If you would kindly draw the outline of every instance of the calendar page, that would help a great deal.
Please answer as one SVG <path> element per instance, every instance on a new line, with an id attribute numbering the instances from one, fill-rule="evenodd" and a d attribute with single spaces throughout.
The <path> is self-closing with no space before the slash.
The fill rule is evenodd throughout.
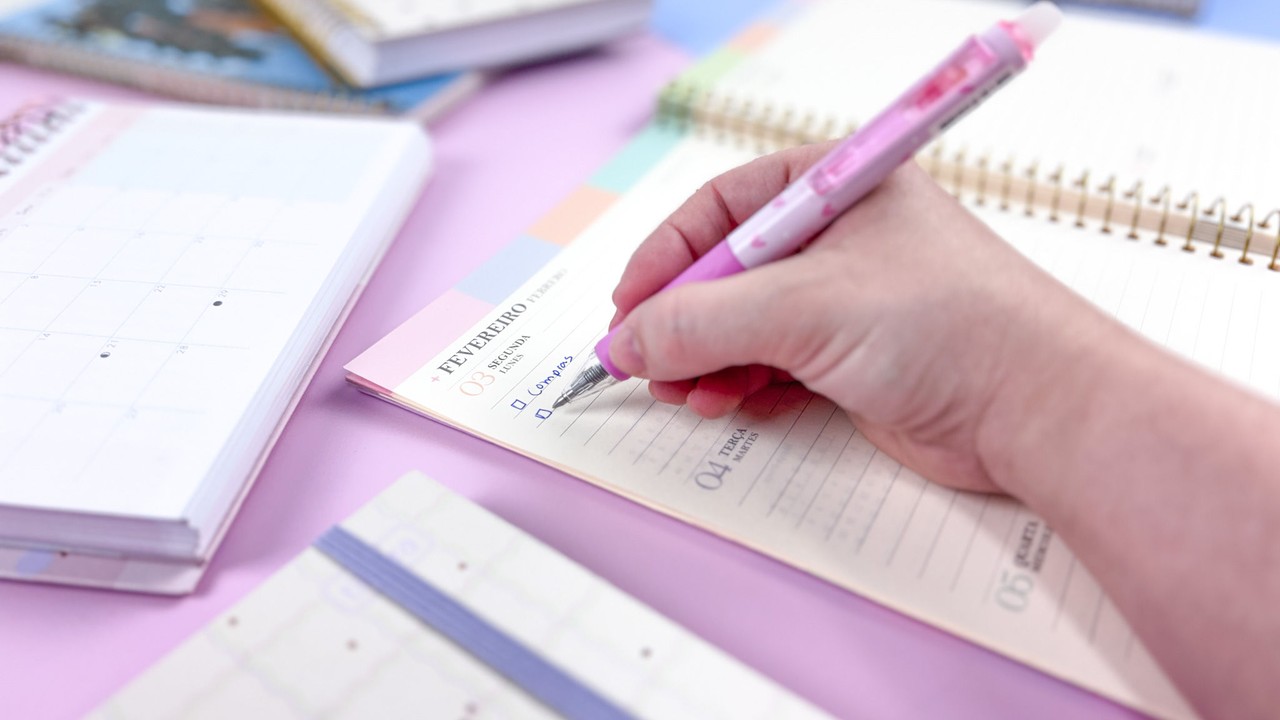
<path id="1" fill-rule="evenodd" d="M 379 556 L 364 567 L 334 558 L 318 542 L 89 716 L 106 720 L 143 720 L 151 718 L 554 718 L 563 716 L 536 699 L 548 683 L 533 672 L 507 673 L 518 653 L 488 655 L 474 640 L 453 638 L 447 628 L 482 623 L 497 631 L 489 647 L 506 648 L 508 639 L 534 652 L 520 664 L 555 668 L 620 711 L 612 714 L 576 712 L 576 717 L 798 720 L 828 716 L 506 522 L 416 472 L 399 480 L 340 527 Z M 366 581 L 368 567 L 394 564 L 411 573 L 402 583 L 409 595 L 389 595 Z M 409 600 L 439 594 L 461 606 L 447 625 Z"/>
<path id="2" fill-rule="evenodd" d="M 199 535 L 185 553 L 207 547 L 356 283 L 389 238 L 426 171 L 420 130 L 401 123 L 228 113 L 180 108 L 68 105 L 56 127 L 33 127 L 23 142 L 8 149 L 16 160 L 0 178 L 0 513 L 7 538 L 45 521 L 20 514 L 31 509 L 81 517 L 63 525 L 67 542 L 92 546 L 97 527 L 88 516 L 173 520 L 191 524 Z M 416 182 L 401 167 L 414 160 L 422 164 Z M 381 194 L 389 178 L 405 188 Z"/>

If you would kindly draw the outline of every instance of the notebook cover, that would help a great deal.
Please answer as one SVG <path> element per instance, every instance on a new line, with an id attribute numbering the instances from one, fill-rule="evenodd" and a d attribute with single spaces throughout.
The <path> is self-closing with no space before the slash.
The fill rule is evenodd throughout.
<path id="1" fill-rule="evenodd" d="M 274 19 L 245 0 L 191 0 L 182 4 L 155 0 L 51 0 L 26 7 L 0 20 L 0 57 L 123 84 L 190 100 L 267 107 L 433 116 L 480 86 L 484 78 L 479 72 L 453 73 L 368 90 L 351 87 L 328 73 Z"/>

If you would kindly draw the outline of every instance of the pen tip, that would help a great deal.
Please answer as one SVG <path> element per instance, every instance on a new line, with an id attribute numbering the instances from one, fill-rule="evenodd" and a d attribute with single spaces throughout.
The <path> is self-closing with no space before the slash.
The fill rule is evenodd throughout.
<path id="1" fill-rule="evenodd" d="M 567 402 L 566 397 L 562 395 L 557 399 L 553 403 L 552 408 L 553 410 L 557 409 L 568 403 Z"/>

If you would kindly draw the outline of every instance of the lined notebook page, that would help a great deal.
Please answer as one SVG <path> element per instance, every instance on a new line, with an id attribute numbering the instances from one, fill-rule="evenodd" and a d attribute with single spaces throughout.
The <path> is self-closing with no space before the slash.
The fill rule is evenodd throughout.
<path id="1" fill-rule="evenodd" d="M 123 690 L 90 717 L 106 720 L 143 720 L 148 718 L 311 717 L 350 718 L 559 718 L 471 654 L 365 584 L 313 547 Z M 827 716 L 506 522 L 416 473 L 403 478 L 344 523 L 342 527 L 635 717 L 795 720 Z"/>
<path id="2" fill-rule="evenodd" d="M 316 349 L 346 296 L 329 311 L 321 289 L 350 273 L 360 274 L 377 251 L 373 243 L 352 241 L 389 232 L 382 219 L 367 220 L 380 190 L 413 142 L 426 143 L 417 128 L 397 123 L 222 113 L 204 110 L 90 106 L 0 182 L 0 505 L 78 512 L 173 519 L 184 517 L 202 491 L 228 503 L 264 444 L 275 419 L 245 414 L 280 412 L 311 358 L 291 355 Z M 211 477 L 231 489 L 200 488 Z M 398 217 L 399 209 L 384 208 L 386 217 Z"/>
<path id="3" fill-rule="evenodd" d="M 518 290 L 486 311 L 483 320 L 460 334 L 443 353 L 396 359 L 417 369 L 402 380 L 369 364 L 362 376 L 393 400 L 813 572 L 826 579 L 1139 709 L 1168 717 L 1192 717 L 1189 709 L 1085 570 L 1044 522 L 1010 499 L 960 493 L 933 485 L 877 450 L 833 404 L 794 385 L 767 388 L 727 419 L 702 420 L 686 409 L 655 403 L 639 380 L 615 386 L 589 400 L 552 412 L 551 403 L 568 383 L 613 313 L 606 299 L 636 242 L 708 178 L 750 159 L 748 150 L 693 137 L 676 140 L 653 129 L 625 152 L 651 151 L 672 143 L 659 162 Z M 1280 340 L 1262 324 L 1280 308 L 1280 281 L 1262 265 L 1249 266 L 1142 242 L 1012 213 L 986 209 L 981 216 L 1036 262 L 1122 321 L 1168 347 L 1272 397 L 1280 397 Z"/>
<path id="4" fill-rule="evenodd" d="M 988 155 L 993 168 L 1011 158 L 1019 171 L 1038 161 L 1041 179 L 1062 165 L 1069 183 L 1088 169 L 1093 185 L 1101 185 L 1114 173 L 1125 190 L 1141 179 L 1152 196 L 1166 183 L 1176 192 L 1175 202 L 1191 191 L 1201 191 L 1205 205 L 1221 194 L 1230 201 L 1230 213 L 1245 202 L 1270 203 L 1280 196 L 1280 176 L 1270 170 L 1280 164 L 1280 139 L 1271 120 L 1279 108 L 1276 94 L 1264 91 L 1263 69 L 1280 66 L 1280 46 L 1194 31 L 1151 20 L 1140 22 L 1069 6 L 1062 26 L 1039 49 L 1028 69 L 947 133 L 943 143 L 948 158 L 963 150 L 971 162 Z M 831 0 L 797 5 L 800 10 L 757 26 L 691 76 L 720 96 L 751 102 L 756 110 L 770 106 L 774 118 L 791 111 L 795 121 L 812 112 L 817 124 L 832 116 L 844 122 L 866 122 L 939 62 L 940 55 L 999 20 L 1014 17 L 1022 7 L 1015 3 L 974 0 Z"/>

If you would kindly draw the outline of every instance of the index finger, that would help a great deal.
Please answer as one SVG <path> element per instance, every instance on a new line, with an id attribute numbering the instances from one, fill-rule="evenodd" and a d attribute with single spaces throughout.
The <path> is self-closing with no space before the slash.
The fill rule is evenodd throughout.
<path id="1" fill-rule="evenodd" d="M 716 177 L 702 186 L 642 242 L 631 258 L 612 297 L 617 310 L 614 323 L 664 286 L 801 175 L 831 148 L 835 141 L 784 150 L 755 160 Z"/>

